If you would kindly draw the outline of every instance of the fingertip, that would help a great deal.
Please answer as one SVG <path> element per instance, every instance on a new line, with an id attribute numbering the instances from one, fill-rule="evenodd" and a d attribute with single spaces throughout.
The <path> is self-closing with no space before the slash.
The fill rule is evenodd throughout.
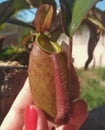
<path id="1" fill-rule="evenodd" d="M 73 116 L 79 114 L 80 116 L 80 113 L 84 113 L 87 112 L 87 104 L 84 100 L 80 99 L 78 100 L 74 102 L 73 101 L 72 108 L 72 114 Z"/>
<path id="2" fill-rule="evenodd" d="M 63 126 L 63 130 L 69 130 L 67 129 L 74 130 L 79 130 L 79 129 L 84 122 L 88 116 L 87 105 L 85 101 L 80 99 L 72 103 L 71 112 L 71 117 L 68 124 Z"/>
<path id="3" fill-rule="evenodd" d="M 26 107 L 24 117 L 24 129 L 27 130 L 36 130 L 37 126 L 37 120 L 38 116 L 37 112 L 33 106 L 31 105 L 30 105 Z"/>
<path id="4" fill-rule="evenodd" d="M 33 105 L 30 105 L 26 107 L 26 109 L 24 117 L 24 122 L 25 130 L 48 130 L 48 126 L 46 118 L 43 112 L 38 108 Z"/>
<path id="5" fill-rule="evenodd" d="M 37 128 L 37 130 L 48 130 L 48 123 L 44 113 L 42 110 L 36 107 L 35 108 L 37 109 L 38 115 Z"/>
<path id="6" fill-rule="evenodd" d="M 89 113 L 88 112 L 87 107 L 87 103 L 83 100 L 80 99 L 78 100 L 77 101 L 73 103 L 72 107 L 71 118 L 71 122 L 74 123 L 79 126 L 82 124 L 83 124 L 83 123 L 86 119 L 87 118 Z"/>

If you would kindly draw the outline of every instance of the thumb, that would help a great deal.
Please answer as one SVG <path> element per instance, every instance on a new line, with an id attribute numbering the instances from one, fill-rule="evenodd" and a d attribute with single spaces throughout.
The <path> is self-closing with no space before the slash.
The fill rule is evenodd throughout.
<path id="1" fill-rule="evenodd" d="M 72 110 L 71 115 L 71 123 L 72 123 L 78 126 L 81 126 L 88 116 L 87 105 L 85 101 L 80 99 L 75 102 L 73 104 L 71 110 L 72 108 L 71 112 Z"/>
<path id="2" fill-rule="evenodd" d="M 43 112 L 38 108 L 33 105 L 28 105 L 30 106 L 27 106 L 25 111 L 24 118 L 24 130 L 48 130 L 48 126 L 46 118 Z"/>
<path id="3" fill-rule="evenodd" d="M 88 116 L 87 105 L 85 101 L 78 99 L 80 100 L 78 100 L 74 102 L 73 103 L 71 109 L 71 117 L 69 123 L 66 125 L 64 125 L 63 130 L 79 130 L 80 126 L 81 126 Z"/>

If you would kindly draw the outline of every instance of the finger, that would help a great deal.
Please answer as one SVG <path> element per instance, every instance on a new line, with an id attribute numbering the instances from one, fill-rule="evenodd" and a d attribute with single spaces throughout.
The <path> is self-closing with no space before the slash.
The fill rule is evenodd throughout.
<path id="1" fill-rule="evenodd" d="M 81 100 L 77 100 L 79 101 L 74 102 L 71 109 L 71 116 L 70 120 L 68 124 L 64 126 L 62 130 L 69 130 L 67 129 L 74 130 L 79 130 L 80 127 L 86 119 L 88 115 L 87 107 L 87 103 L 86 105 L 85 101 Z"/>
<path id="2" fill-rule="evenodd" d="M 75 102 L 74 102 L 72 106 L 71 115 L 71 123 L 73 123 L 74 125 L 74 123 L 79 126 L 80 125 L 84 122 L 88 115 L 87 106 L 86 102 L 83 100 L 79 100 Z"/>
<path id="3" fill-rule="evenodd" d="M 0 130 L 22 130 L 23 124 L 24 124 L 23 119 L 24 115 L 24 111 L 27 105 L 32 104 L 32 100 L 29 87 L 29 83 L 28 79 L 27 79 L 24 85 L 24 86 L 18 95 L 13 104 L 11 108 L 3 122 L 1 126 L 1 129 Z"/>
<path id="4" fill-rule="evenodd" d="M 46 118 L 44 114 L 40 109 L 35 107 L 36 106 L 31 105 L 29 107 L 28 105 L 25 112 L 24 121 L 25 124 L 24 125 L 24 130 L 48 130 L 48 126 Z"/>
<path id="5" fill-rule="evenodd" d="M 80 127 L 86 119 L 88 115 L 87 106 L 88 105 L 84 102 L 86 101 L 80 100 L 73 102 L 71 109 L 71 114 L 69 123 L 66 125 L 56 128 L 56 130 L 79 130 Z"/>

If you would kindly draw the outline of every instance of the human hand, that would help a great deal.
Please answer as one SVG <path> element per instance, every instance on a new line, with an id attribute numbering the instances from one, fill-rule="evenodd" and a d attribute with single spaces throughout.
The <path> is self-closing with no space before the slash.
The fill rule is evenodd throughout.
<path id="1" fill-rule="evenodd" d="M 40 109 L 33 105 L 29 105 L 32 104 L 33 104 L 31 94 L 30 92 L 29 83 L 28 79 L 27 79 L 24 86 L 17 97 L 12 106 L 10 110 L 4 120 L 2 124 L 1 125 L 0 130 L 51 130 L 53 128 L 52 124 L 48 122 L 44 114 Z M 71 117 L 69 123 L 58 128 L 55 129 L 57 130 L 79 130 L 80 127 L 83 123 L 87 117 L 88 116 L 87 107 L 86 103 L 82 100 L 78 100 L 73 103 L 71 110 Z"/>

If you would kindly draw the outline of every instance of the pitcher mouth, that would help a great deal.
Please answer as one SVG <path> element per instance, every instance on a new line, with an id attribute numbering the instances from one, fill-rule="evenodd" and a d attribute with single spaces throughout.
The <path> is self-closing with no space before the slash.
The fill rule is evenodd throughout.
<path id="1" fill-rule="evenodd" d="M 36 36 L 36 44 L 44 51 L 48 53 L 60 54 L 58 53 L 62 52 L 62 49 L 58 43 L 56 42 L 50 41 L 52 40 L 45 35 L 41 33 L 38 33 Z"/>

